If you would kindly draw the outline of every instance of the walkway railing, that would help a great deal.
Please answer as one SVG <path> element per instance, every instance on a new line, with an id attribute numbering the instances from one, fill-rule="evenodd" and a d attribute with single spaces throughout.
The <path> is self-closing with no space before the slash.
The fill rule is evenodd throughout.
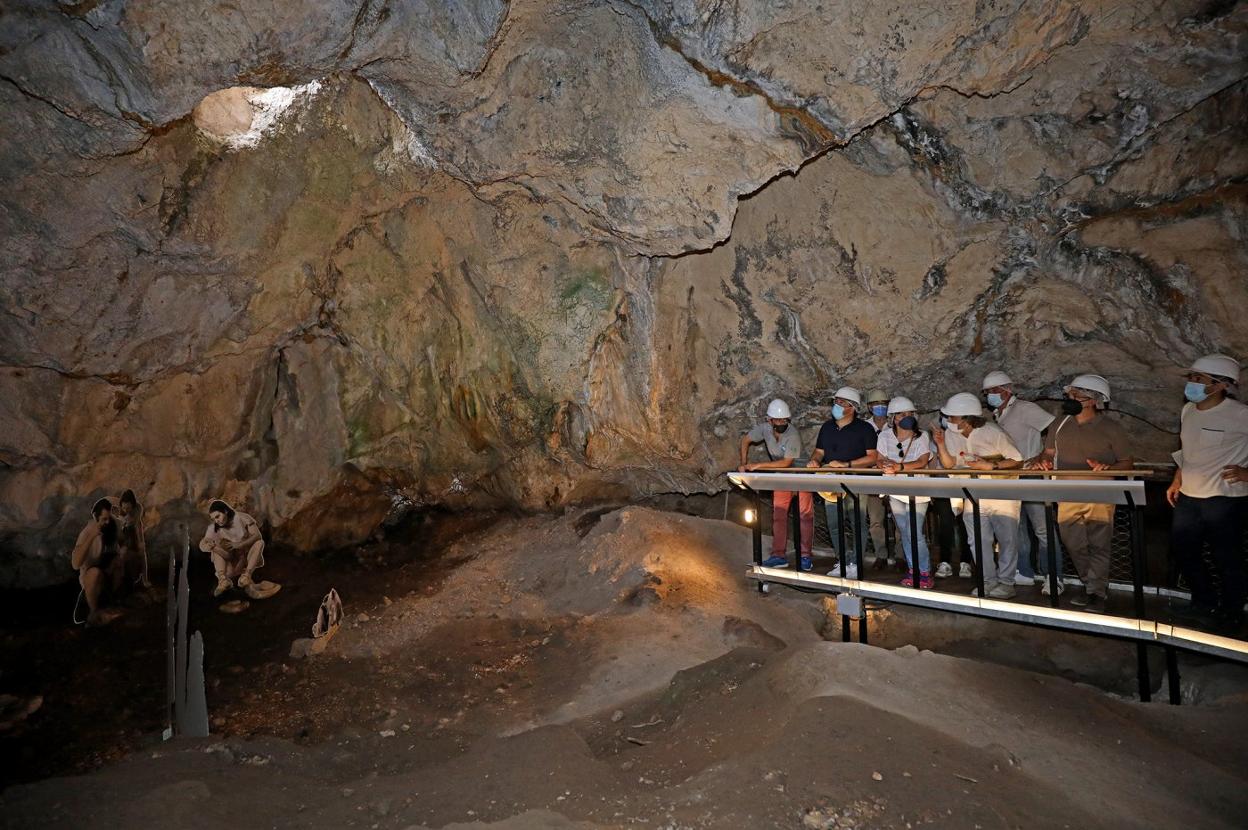
<path id="1" fill-rule="evenodd" d="M 1164 647 L 1171 703 L 1180 702 L 1176 647 L 1238 662 L 1248 662 L 1248 643 L 1147 619 L 1145 595 L 1148 581 L 1143 520 L 1146 470 L 1116 471 L 1027 471 L 917 470 L 891 475 L 878 470 L 802 469 L 727 474 L 733 485 L 749 492 L 754 500 L 753 563 L 750 575 L 763 591 L 768 582 L 837 593 L 843 639 L 850 640 L 852 616 L 858 618 L 858 639 L 867 642 L 867 618 L 859 610 L 862 597 L 1136 641 L 1140 698 L 1146 701 L 1152 696 L 1146 646 L 1153 644 Z M 916 497 L 961 499 L 972 515 L 977 532 L 973 534 L 974 577 L 979 595 L 972 597 L 919 588 L 918 555 L 911 555 L 910 574 L 914 588 L 864 579 L 863 499 L 875 495 L 908 501 L 910 550 L 917 553 L 919 528 Z M 1060 502 L 1107 504 L 1125 507 L 1131 516 L 1128 530 L 1132 576 L 1133 616 L 1127 617 L 1061 608 L 1055 506 Z M 834 493 L 853 504 L 852 547 L 858 578 L 848 579 L 845 521 L 838 522 L 836 546 L 840 562 L 840 576 L 825 576 L 802 571 L 798 554 L 789 569 L 763 567 L 762 518 L 767 514 L 761 492 L 781 491 Z M 986 598 L 983 566 L 985 554 L 980 512 L 982 499 L 1044 503 L 1046 516 L 1049 608 Z M 795 550 L 800 551 L 800 526 L 794 522 Z"/>

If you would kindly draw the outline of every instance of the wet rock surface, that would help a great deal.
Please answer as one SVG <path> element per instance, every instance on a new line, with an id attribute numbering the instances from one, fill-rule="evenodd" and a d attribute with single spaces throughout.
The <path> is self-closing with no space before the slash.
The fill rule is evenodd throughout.
<path id="1" fill-rule="evenodd" d="M 1053 395 L 1074 371 L 1106 374 L 1144 457 L 1164 459 L 1179 412 L 1171 370 L 1207 350 L 1247 355 L 1245 258 L 1245 5 L 1216 2 L 747 3 L 675 2 L 238 3 L 229 8 L 114 1 L 78 4 L 26 1 L 6 5 L 0 30 L 0 229 L 5 255 L 0 263 L 0 581 L 28 586 L 67 578 L 67 553 L 92 497 L 133 487 L 158 541 L 199 535 L 205 499 L 224 493 L 264 521 L 278 542 L 305 550 L 358 542 L 413 504 L 544 509 L 579 501 L 718 489 L 736 437 L 772 395 L 788 395 L 810 440 L 832 389 L 844 382 L 907 392 L 925 407 L 1005 366 L 1026 395 Z"/>

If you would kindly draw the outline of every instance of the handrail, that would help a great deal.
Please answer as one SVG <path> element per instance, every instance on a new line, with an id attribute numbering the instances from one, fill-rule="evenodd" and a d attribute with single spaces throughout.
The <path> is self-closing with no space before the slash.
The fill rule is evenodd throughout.
<path id="1" fill-rule="evenodd" d="M 961 498 L 966 495 L 982 499 L 1045 502 L 1073 502 L 1124 505 L 1145 505 L 1145 486 L 1143 481 L 1135 478 L 1095 479 L 1071 476 L 1060 476 L 1038 480 L 1019 478 L 981 477 L 947 470 L 943 476 L 912 476 L 911 471 L 883 476 L 869 476 L 858 473 L 846 474 L 840 470 L 816 475 L 779 470 L 729 473 L 728 478 L 737 486 L 756 491 L 767 490 L 818 492 L 834 490 L 844 485 L 860 495 L 866 496 Z"/>

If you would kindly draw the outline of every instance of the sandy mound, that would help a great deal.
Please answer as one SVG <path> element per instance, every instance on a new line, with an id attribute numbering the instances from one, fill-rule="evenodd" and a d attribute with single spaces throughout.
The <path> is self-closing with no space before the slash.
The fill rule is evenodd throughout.
<path id="1" fill-rule="evenodd" d="M 369 608 L 348 607 L 348 623 L 322 656 L 256 674 L 254 696 L 209 702 L 229 731 L 246 722 L 249 734 L 157 746 L 90 775 L 11 788 L 0 795 L 0 812 L 13 827 L 216 826 L 454 828 L 747 827 L 867 828 L 950 827 L 1238 827 L 1248 805 L 1248 704 L 1177 708 L 1138 704 L 1056 677 L 908 648 L 894 650 L 822 641 L 819 598 L 801 594 L 759 595 L 743 577 L 749 535 L 730 524 L 630 508 L 610 514 L 508 521 L 446 553 L 467 560 L 432 594 L 417 593 Z"/>

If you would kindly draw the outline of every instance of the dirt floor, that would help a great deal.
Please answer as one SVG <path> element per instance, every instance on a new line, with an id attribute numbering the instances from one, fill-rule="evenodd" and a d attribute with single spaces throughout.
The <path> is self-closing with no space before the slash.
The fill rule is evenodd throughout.
<path id="1" fill-rule="evenodd" d="M 873 608 L 870 646 L 839 642 L 839 622 L 822 596 L 782 590 L 761 596 L 743 576 L 749 549 L 748 531 L 730 523 L 631 507 L 547 517 L 481 517 L 432 523 L 402 538 L 318 561 L 274 556 L 264 576 L 284 584 L 283 592 L 234 616 L 220 613 L 203 562 L 192 571 L 193 620 L 204 632 L 212 738 L 164 742 L 164 605 L 133 608 L 113 627 L 89 631 L 67 625 L 75 592 L 49 592 L 4 603 L 0 693 L 43 696 L 43 707 L 0 738 L 0 827 L 495 827 L 499 828 L 696 827 L 908 828 L 913 827 L 1241 827 L 1248 801 L 1248 671 L 1186 659 L 1183 707 L 1134 703 L 1134 648 L 1118 643 L 912 609 Z M 291 642 L 309 633 L 316 605 L 331 586 L 343 596 L 348 621 L 321 656 L 291 659 Z"/>

